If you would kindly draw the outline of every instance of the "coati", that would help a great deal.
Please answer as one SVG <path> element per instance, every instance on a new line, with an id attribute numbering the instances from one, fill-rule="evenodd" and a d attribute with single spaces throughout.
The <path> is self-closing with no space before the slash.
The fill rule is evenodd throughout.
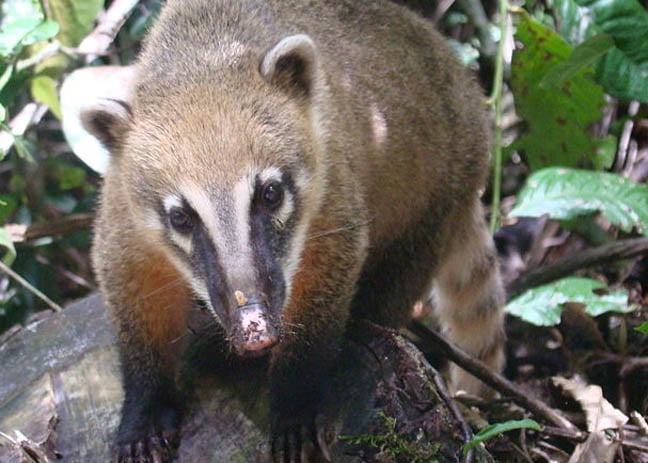
<path id="1" fill-rule="evenodd" d="M 106 100 L 82 113 L 84 124 L 112 153 L 102 190 L 93 254 L 97 276 L 118 327 L 125 396 L 117 441 L 117 461 L 169 461 L 181 414 L 174 376 L 188 312 L 198 298 L 220 324 L 233 353 L 242 356 L 270 355 L 271 445 L 276 461 L 299 461 L 301 443 L 315 438 L 317 406 L 346 327 L 354 320 L 365 318 L 394 328 L 404 325 L 413 305 L 434 283 L 441 323 L 453 341 L 497 370 L 503 365 L 502 291 L 493 242 L 484 223 L 479 195 L 488 171 L 489 128 L 482 94 L 441 37 L 422 18 L 386 0 L 168 0 L 138 59 L 129 101 Z M 453 367 L 451 378 L 456 387 L 479 393 L 484 386 L 463 371 Z"/>

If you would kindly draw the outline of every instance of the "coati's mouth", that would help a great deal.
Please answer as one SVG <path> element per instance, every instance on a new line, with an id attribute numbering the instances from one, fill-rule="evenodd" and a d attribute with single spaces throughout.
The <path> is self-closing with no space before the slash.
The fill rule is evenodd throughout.
<path id="1" fill-rule="evenodd" d="M 198 309 L 212 317 L 222 327 L 226 329 L 227 333 L 226 339 L 234 353 L 242 357 L 251 358 L 257 358 L 268 354 L 271 349 L 280 342 L 280 330 L 272 320 L 268 313 L 267 305 L 258 299 L 249 301 L 237 308 L 229 319 L 229 327 L 224 327 L 220 316 L 203 300 L 197 298 L 196 303 Z"/>
<path id="2" fill-rule="evenodd" d="M 258 356 L 268 352 L 271 348 L 279 342 L 279 331 L 269 319 L 267 306 L 263 302 L 257 301 L 250 301 L 250 302 L 237 308 L 232 318 L 232 325 L 230 341 L 238 354 L 245 356 Z"/>

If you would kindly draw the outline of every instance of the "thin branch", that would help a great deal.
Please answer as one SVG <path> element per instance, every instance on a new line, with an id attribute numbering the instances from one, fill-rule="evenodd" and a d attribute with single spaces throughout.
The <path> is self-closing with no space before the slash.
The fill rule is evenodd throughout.
<path id="1" fill-rule="evenodd" d="M 36 223 L 29 225 L 24 225 L 10 224 L 3 226 L 10 234 L 14 243 L 31 241 L 46 237 L 68 235 L 80 231 L 90 229 L 94 220 L 94 214 L 86 213 L 78 213 L 65 217 L 61 219 L 43 223 Z"/>
<path id="2" fill-rule="evenodd" d="M 502 97 L 504 66 L 504 49 L 506 40 L 507 28 L 507 14 L 508 4 L 507 0 L 499 0 L 499 18 L 500 38 L 497 50 L 497 54 L 495 66 L 495 73 L 492 93 L 490 97 L 490 101 L 494 108 L 494 131 L 493 164 L 492 201 L 490 225 L 491 233 L 494 233 L 498 227 L 500 212 L 502 173 L 502 134 L 503 130 L 502 125 Z"/>
<path id="3" fill-rule="evenodd" d="M 454 417 L 461 426 L 464 442 L 467 443 L 472 439 L 473 435 L 472 431 L 458 407 L 457 402 L 452 399 L 440 374 L 434 369 L 431 370 L 437 391 Z M 472 463 L 475 461 L 474 450 L 472 447 L 464 456 L 463 463 Z"/>
<path id="4" fill-rule="evenodd" d="M 50 42 L 43 48 L 33 55 L 17 62 L 15 68 L 15 72 L 20 72 L 30 67 L 35 66 L 48 59 L 57 55 L 65 49 L 57 39 Z M 66 54 L 70 51 L 66 49 Z"/>
<path id="5" fill-rule="evenodd" d="M 82 40 L 77 49 L 78 53 L 89 55 L 88 59 L 92 59 L 93 56 L 106 54 L 109 48 L 114 41 L 117 34 L 137 4 L 139 0 L 115 0 L 102 16 L 100 17 L 97 25 L 91 33 Z"/>
<path id="6" fill-rule="evenodd" d="M 39 298 L 47 304 L 51 308 L 55 311 L 58 312 L 63 310 L 62 307 L 53 301 L 23 278 L 17 273 L 3 262 L 0 260 L 0 270 L 4 272 L 14 279 L 20 284 Z"/>
<path id="7" fill-rule="evenodd" d="M 21 111 L 7 124 L 12 131 L 0 130 L 0 153 L 7 153 L 14 144 L 16 136 L 21 136 L 33 125 L 38 123 L 47 111 L 47 105 L 32 102 L 25 105 Z"/>
<path id="8" fill-rule="evenodd" d="M 512 283 L 508 289 L 509 298 L 520 294 L 529 288 L 548 283 L 569 275 L 575 271 L 595 266 L 632 258 L 642 254 L 648 254 L 648 237 L 621 240 L 583 251 L 578 254 L 566 256 L 549 265 L 543 266 L 522 275 Z"/>
<path id="9" fill-rule="evenodd" d="M 502 394 L 508 396 L 515 402 L 555 426 L 576 432 L 577 428 L 568 420 L 542 402 L 530 397 L 526 392 L 521 390 L 514 384 L 502 376 L 494 372 L 483 363 L 471 356 L 452 344 L 441 335 L 429 329 L 419 322 L 414 321 L 407 326 L 415 335 L 430 343 L 447 358 Z"/>

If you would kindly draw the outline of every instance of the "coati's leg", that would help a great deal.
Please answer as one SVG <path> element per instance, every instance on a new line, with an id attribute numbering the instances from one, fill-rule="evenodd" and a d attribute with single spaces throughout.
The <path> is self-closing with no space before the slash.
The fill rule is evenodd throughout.
<path id="1" fill-rule="evenodd" d="M 130 269 L 128 279 L 122 280 L 119 286 L 113 281 L 111 287 L 121 287 L 124 291 L 120 294 L 109 293 L 109 303 L 113 310 L 117 323 L 125 397 L 114 452 L 114 462 L 140 462 L 149 461 L 170 462 L 177 446 L 181 411 L 175 380 L 176 359 L 186 325 L 185 314 L 191 302 L 190 294 L 177 273 L 166 260 L 149 255 L 142 263 L 121 267 Z M 110 279 L 122 276 L 117 269 Z"/>
<path id="2" fill-rule="evenodd" d="M 435 307 L 443 330 L 450 339 L 462 349 L 478 358 L 495 371 L 500 371 L 504 363 L 504 353 L 503 348 L 505 337 L 503 326 L 503 312 L 504 294 L 498 266 L 497 255 L 492 237 L 483 219 L 481 203 L 477 199 L 468 210 L 449 234 L 448 247 L 436 269 L 434 285 Z M 452 363 L 450 367 L 451 386 L 455 389 L 460 389 L 473 394 L 484 396 L 489 396 L 493 392 L 474 377 Z"/>
<path id="3" fill-rule="evenodd" d="M 286 334 L 281 343 L 273 348 L 270 367 L 271 444 L 274 461 L 296 463 L 310 461 L 302 452 L 308 447 L 307 442 L 326 453 L 326 444 L 322 439 L 328 423 L 315 422 L 321 404 L 329 389 L 331 371 L 336 363 L 349 313 L 349 306 L 366 252 L 366 231 L 361 226 L 349 230 L 329 218 L 325 228 L 315 225 L 315 229 L 339 229 L 343 231 L 308 239 L 299 270 L 293 281 L 290 303 L 282 315 Z"/>

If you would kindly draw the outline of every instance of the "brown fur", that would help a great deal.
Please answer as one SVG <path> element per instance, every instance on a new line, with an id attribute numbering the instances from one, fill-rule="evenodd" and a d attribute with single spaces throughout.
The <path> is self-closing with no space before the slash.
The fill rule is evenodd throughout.
<path id="1" fill-rule="evenodd" d="M 502 366 L 502 292 L 492 241 L 483 221 L 478 191 L 484 186 L 488 163 L 488 121 L 481 93 L 440 36 L 420 17 L 386 1 L 326 0 L 239 1 L 185 0 L 169 2 L 147 41 L 137 66 L 137 88 L 129 110 L 133 112 L 102 110 L 86 113 L 86 124 L 111 149 L 113 157 L 102 196 L 94 255 L 99 280 L 119 323 L 125 369 L 171 375 L 155 359 L 172 357 L 170 345 L 183 329 L 192 296 L 161 231 L 150 228 L 150 210 L 181 181 L 213 198 L 230 190 L 251 165 L 265 167 L 285 164 L 309 171 L 310 181 L 300 194 L 301 220 L 308 222 L 304 247 L 282 314 L 285 338 L 272 352 L 271 382 L 279 434 L 293 432 L 285 417 L 311 406 L 307 396 L 295 406 L 284 391 L 313 374 L 324 375 L 334 363 L 339 340 L 350 317 L 364 317 L 395 327 L 406 323 L 413 302 L 423 295 L 434 277 L 441 322 L 453 340 L 497 369 Z M 292 74 L 277 67 L 264 77 L 262 61 L 284 37 L 306 33 L 317 47 L 314 56 L 306 45 Z M 483 393 L 483 387 L 463 372 L 452 370 L 456 386 Z M 318 395 L 319 384 L 303 386 Z"/>

